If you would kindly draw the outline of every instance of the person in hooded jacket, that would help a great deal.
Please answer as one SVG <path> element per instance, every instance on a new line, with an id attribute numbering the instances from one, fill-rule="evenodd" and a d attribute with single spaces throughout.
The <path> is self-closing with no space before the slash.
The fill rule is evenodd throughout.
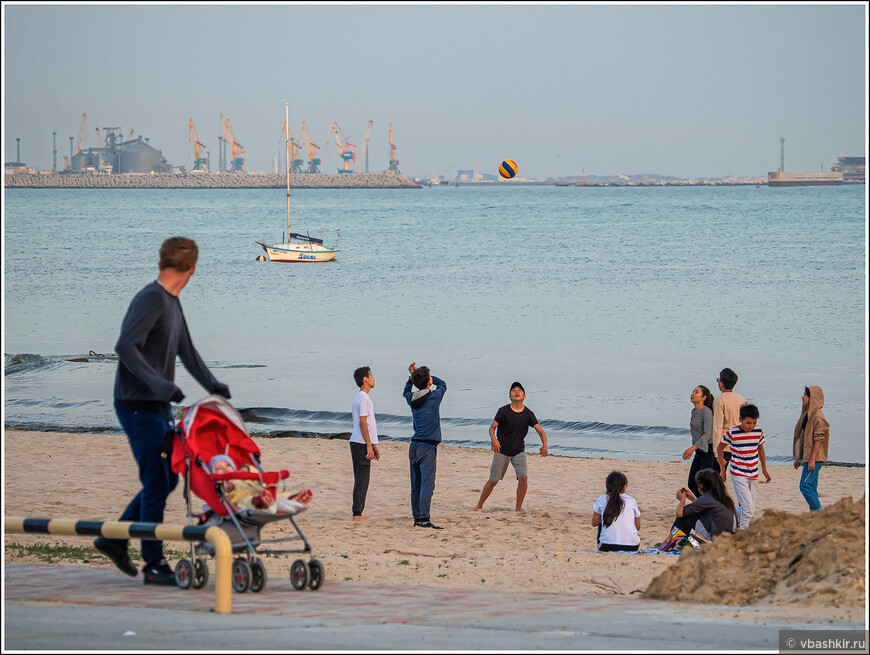
<path id="1" fill-rule="evenodd" d="M 818 493 L 818 476 L 823 463 L 828 461 L 829 423 L 823 414 L 824 396 L 822 389 L 817 386 L 806 387 L 802 399 L 802 411 L 795 427 L 793 446 L 794 469 L 802 468 L 801 479 L 799 487 L 811 510 L 816 511 L 821 509 Z"/>

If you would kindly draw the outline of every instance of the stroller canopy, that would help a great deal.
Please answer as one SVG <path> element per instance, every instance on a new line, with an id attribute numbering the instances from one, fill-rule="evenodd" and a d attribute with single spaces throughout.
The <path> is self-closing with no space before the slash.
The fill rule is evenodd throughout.
<path id="1" fill-rule="evenodd" d="M 221 501 L 209 476 L 208 464 L 215 455 L 227 455 L 235 462 L 237 469 L 247 464 L 259 469 L 260 451 L 247 432 L 244 422 L 236 409 L 222 396 L 210 395 L 182 410 L 181 431 L 176 433 L 171 462 L 172 470 L 177 473 L 190 475 L 190 489 L 220 515 L 226 515 L 228 511 Z"/>

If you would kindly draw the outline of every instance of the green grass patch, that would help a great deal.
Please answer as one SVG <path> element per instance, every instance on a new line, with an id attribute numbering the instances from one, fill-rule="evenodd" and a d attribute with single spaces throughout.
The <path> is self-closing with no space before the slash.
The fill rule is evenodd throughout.
<path id="1" fill-rule="evenodd" d="M 76 560 L 82 561 L 100 558 L 110 561 L 91 545 L 83 546 L 71 545 L 60 542 L 25 545 L 14 542 L 6 545 L 6 550 L 14 556 L 32 556 L 42 562 L 53 563 L 61 561 Z M 167 559 L 175 560 L 190 556 L 189 550 L 167 549 L 163 550 Z M 140 551 L 135 548 L 129 548 L 129 556 L 134 562 L 142 560 Z"/>

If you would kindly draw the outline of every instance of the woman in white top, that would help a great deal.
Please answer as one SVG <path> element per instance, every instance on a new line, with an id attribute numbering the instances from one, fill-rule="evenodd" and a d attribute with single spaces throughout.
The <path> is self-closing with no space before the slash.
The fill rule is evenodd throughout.
<path id="1" fill-rule="evenodd" d="M 607 476 L 605 485 L 607 493 L 598 498 L 593 507 L 592 527 L 598 527 L 598 547 L 600 551 L 637 551 L 640 544 L 638 532 L 640 528 L 640 513 L 636 500 L 624 493 L 627 487 L 627 478 L 622 472 L 614 471 Z"/>

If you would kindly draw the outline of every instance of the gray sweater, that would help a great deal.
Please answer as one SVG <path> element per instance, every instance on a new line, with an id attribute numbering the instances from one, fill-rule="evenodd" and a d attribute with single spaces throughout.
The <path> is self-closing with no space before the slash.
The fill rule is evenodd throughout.
<path id="1" fill-rule="evenodd" d="M 692 445 L 696 446 L 699 451 L 704 452 L 709 452 L 709 449 L 713 442 L 713 411 L 709 408 L 705 406 L 698 410 L 693 410 L 690 425 L 690 429 L 692 440 Z"/>
<path id="2" fill-rule="evenodd" d="M 115 347 L 119 360 L 115 381 L 114 396 L 116 404 L 129 409 L 144 409 L 152 405 L 158 406 L 182 400 L 184 395 L 174 382 L 176 361 L 179 356 L 187 371 L 210 393 L 217 393 L 229 398 L 229 388 L 215 379 L 193 346 L 178 298 L 167 291 L 155 281 L 146 286 L 134 297 L 122 322 L 121 332 Z"/>

